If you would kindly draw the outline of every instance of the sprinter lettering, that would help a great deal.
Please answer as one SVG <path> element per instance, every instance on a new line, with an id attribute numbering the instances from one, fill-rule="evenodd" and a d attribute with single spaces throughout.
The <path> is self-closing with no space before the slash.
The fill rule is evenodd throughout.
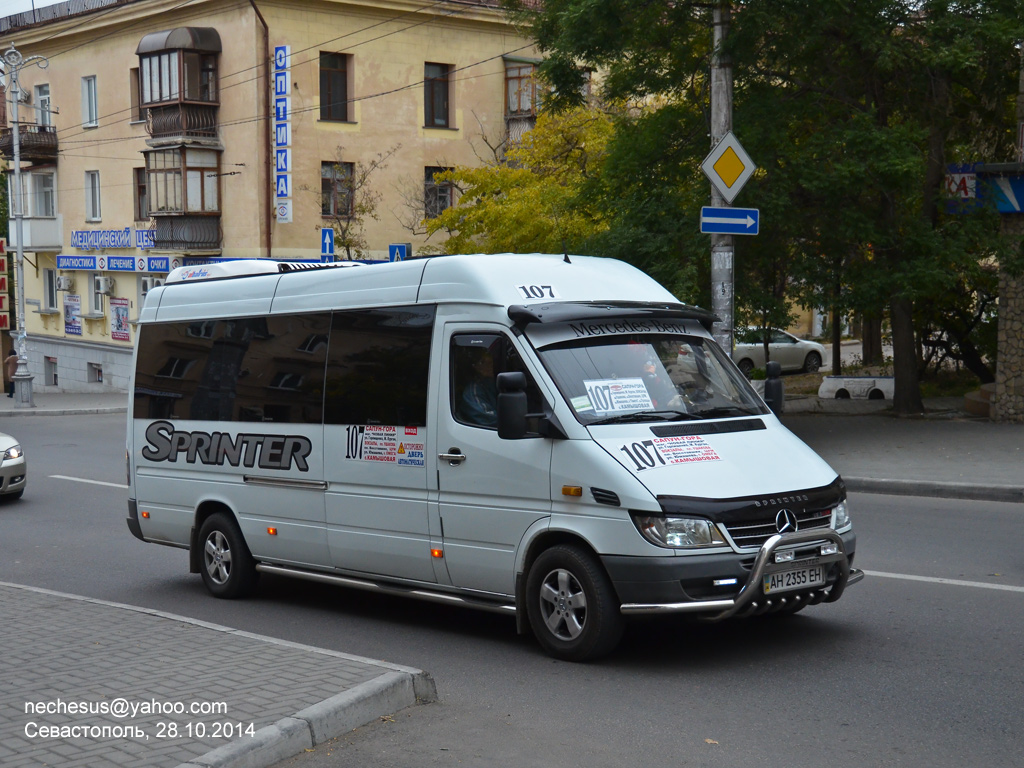
<path id="1" fill-rule="evenodd" d="M 242 433 L 233 436 L 229 433 L 175 430 L 172 423 L 158 420 L 146 428 L 146 439 L 149 445 L 142 448 L 141 454 L 146 460 L 176 462 L 181 454 L 187 463 L 195 464 L 243 466 L 271 470 L 290 470 L 293 464 L 300 471 L 308 471 L 307 459 L 313 449 L 309 439 L 301 435 L 282 435 Z"/>

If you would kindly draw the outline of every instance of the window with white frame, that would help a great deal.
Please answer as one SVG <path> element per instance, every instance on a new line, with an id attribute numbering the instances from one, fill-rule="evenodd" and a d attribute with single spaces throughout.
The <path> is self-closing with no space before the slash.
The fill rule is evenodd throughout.
<path id="1" fill-rule="evenodd" d="M 102 290 L 103 275 L 96 273 L 92 273 L 90 277 L 90 312 L 93 314 L 103 314 L 103 302 L 104 294 Z"/>
<path id="2" fill-rule="evenodd" d="M 85 171 L 85 212 L 87 221 L 99 221 L 101 218 L 101 201 L 100 178 L 99 171 Z"/>
<path id="3" fill-rule="evenodd" d="M 95 75 L 81 78 L 82 115 L 82 123 L 83 127 L 97 127 L 98 121 L 97 83 Z"/>
<path id="4" fill-rule="evenodd" d="M 55 206 L 55 195 L 54 174 L 47 172 L 37 172 L 31 174 L 32 193 L 31 198 L 31 209 L 28 215 L 39 217 L 52 217 L 56 215 Z"/>
<path id="5" fill-rule="evenodd" d="M 43 298 L 44 303 L 43 310 L 48 311 L 53 311 L 58 309 L 57 293 L 57 270 L 52 268 L 45 268 L 43 272 L 44 293 Z"/>
<path id="6" fill-rule="evenodd" d="M 34 87 L 36 123 L 41 126 L 48 126 L 52 125 L 50 89 L 49 84 L 39 84 Z"/>

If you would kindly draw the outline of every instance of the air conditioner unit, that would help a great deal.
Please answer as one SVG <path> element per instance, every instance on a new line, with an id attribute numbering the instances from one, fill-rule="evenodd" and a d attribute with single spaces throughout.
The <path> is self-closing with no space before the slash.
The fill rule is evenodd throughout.
<path id="1" fill-rule="evenodd" d="M 115 282 L 114 278 L 101 276 L 96 278 L 96 291 L 108 296 L 113 294 L 115 287 Z"/>
<path id="2" fill-rule="evenodd" d="M 25 89 L 20 89 L 18 93 L 18 101 L 22 103 L 31 103 L 31 92 Z"/>
<path id="3" fill-rule="evenodd" d="M 67 276 L 58 276 L 56 280 L 56 291 L 74 291 L 74 278 Z"/>

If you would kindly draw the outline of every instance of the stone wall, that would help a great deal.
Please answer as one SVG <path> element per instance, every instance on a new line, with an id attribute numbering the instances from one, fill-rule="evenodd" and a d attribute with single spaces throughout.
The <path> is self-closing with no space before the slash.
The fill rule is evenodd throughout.
<path id="1" fill-rule="evenodd" d="M 1013 277 L 1004 271 L 1000 271 L 998 341 L 998 361 L 995 390 L 991 410 L 992 420 L 1006 422 L 1024 422 L 1024 276 Z M 1002 227 L 1004 232 L 1024 238 L 1024 214 L 1002 214 Z"/>

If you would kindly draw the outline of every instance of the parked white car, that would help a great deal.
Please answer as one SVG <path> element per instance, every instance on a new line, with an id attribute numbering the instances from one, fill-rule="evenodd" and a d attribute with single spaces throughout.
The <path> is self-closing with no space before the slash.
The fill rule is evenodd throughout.
<path id="1" fill-rule="evenodd" d="M 0 475 L 0 500 L 13 500 L 22 496 L 26 483 L 27 468 L 23 450 L 17 440 L 13 437 L 4 433 L 0 433 Z"/>
<path id="2" fill-rule="evenodd" d="M 813 372 L 819 370 L 825 359 L 825 347 L 817 342 L 801 339 L 787 332 L 777 329 L 748 328 L 737 333 L 737 338 L 732 358 L 743 373 L 748 377 L 754 368 L 764 368 L 766 364 L 763 341 L 763 333 L 769 334 L 769 359 L 779 362 L 783 371 L 798 371 Z"/>

